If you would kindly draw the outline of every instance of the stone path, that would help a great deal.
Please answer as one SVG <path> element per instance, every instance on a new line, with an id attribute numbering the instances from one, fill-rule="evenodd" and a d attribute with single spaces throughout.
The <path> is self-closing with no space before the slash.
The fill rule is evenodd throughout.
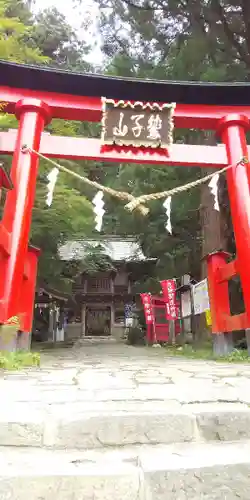
<path id="1" fill-rule="evenodd" d="M 154 500 L 166 499 L 244 499 L 249 499 L 250 458 L 250 365 L 235 365 L 167 357 L 164 349 L 133 348 L 108 341 L 99 343 L 87 341 L 70 349 L 51 351 L 42 355 L 42 368 L 15 373 L 1 373 L 0 390 L 2 405 L 0 416 L 0 500 L 54 500 L 56 491 L 57 500 L 129 499 Z"/>
<path id="2" fill-rule="evenodd" d="M 250 364 L 229 364 L 179 358 L 168 358 L 164 349 L 140 348 L 127 346 L 110 342 L 102 343 L 88 343 L 72 348 L 52 350 L 42 355 L 42 369 L 29 369 L 25 371 L 0 373 L 0 390 L 3 398 L 15 403 L 29 402 L 31 406 L 35 404 L 52 405 L 57 406 L 61 404 L 69 403 L 76 408 L 79 403 L 87 408 L 89 404 L 98 406 L 103 402 L 107 403 L 122 402 L 128 403 L 142 402 L 150 404 L 155 408 L 160 406 L 162 401 L 169 406 L 179 406 L 203 403 L 233 403 L 250 404 Z"/>

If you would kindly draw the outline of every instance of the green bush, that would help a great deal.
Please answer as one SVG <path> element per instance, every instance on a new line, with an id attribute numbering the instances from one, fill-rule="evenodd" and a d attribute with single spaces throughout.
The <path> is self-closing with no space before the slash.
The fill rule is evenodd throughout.
<path id="1" fill-rule="evenodd" d="M 202 348 L 198 348 L 196 349 L 190 345 L 186 345 L 184 346 L 166 346 L 167 355 L 172 356 L 183 357 L 193 359 L 214 360 L 218 362 L 239 363 L 243 362 L 248 363 L 250 362 L 250 358 L 247 351 L 239 349 L 235 349 L 229 354 L 225 356 L 214 356 L 212 349 L 209 345 Z"/>
<path id="2" fill-rule="evenodd" d="M 26 367 L 33 367 L 31 366 L 40 367 L 40 353 L 19 351 L 10 353 L 1 351 L 0 354 L 0 369 L 9 370 L 19 370 Z"/>

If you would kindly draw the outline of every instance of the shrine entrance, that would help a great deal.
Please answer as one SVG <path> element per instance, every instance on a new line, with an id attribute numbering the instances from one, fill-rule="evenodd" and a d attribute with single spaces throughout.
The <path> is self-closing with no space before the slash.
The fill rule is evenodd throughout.
<path id="1" fill-rule="evenodd" d="M 93 306 L 86 306 L 85 332 L 85 336 L 109 336 L 111 332 L 111 308 L 107 307 L 97 304 Z"/>
<path id="2" fill-rule="evenodd" d="M 31 332 L 39 250 L 29 246 L 29 236 L 38 169 L 39 157 L 50 159 L 55 158 L 146 164 L 153 165 L 210 168 L 226 172 L 231 212 L 235 236 L 237 255 L 235 259 L 220 249 L 207 257 L 209 292 L 215 349 L 223 353 L 231 348 L 230 338 L 232 330 L 243 329 L 250 333 L 250 179 L 249 154 L 246 133 L 250 128 L 250 85 L 245 83 L 221 84 L 185 82 L 142 81 L 85 74 L 77 74 L 32 66 L 18 65 L 1 61 L 0 66 L 1 81 L 0 100 L 4 105 L 4 112 L 15 114 L 20 123 L 17 131 L 0 132 L 1 153 L 13 155 L 11 174 L 12 189 L 8 192 L 0 228 L 0 324 L 4 327 L 13 324 L 22 332 L 27 335 Z M 59 137 L 44 133 L 44 128 L 52 118 L 102 123 L 101 138 Z M 176 144 L 173 139 L 174 128 L 212 130 L 222 139 L 222 145 L 218 146 Z M 116 193 L 111 188 L 103 190 L 127 203 L 126 207 L 129 211 L 138 210 L 144 217 L 148 212 L 147 203 L 170 195 L 170 191 L 141 196 L 137 198 L 128 193 Z M 236 275 L 240 276 L 246 312 L 236 316 L 231 316 L 229 302 L 228 281 Z M 96 208 L 99 214 L 104 210 L 98 197 Z M 183 191 L 183 186 L 176 186 L 171 195 Z M 169 211 L 169 202 L 164 207 Z M 96 183 L 97 189 L 103 188 Z M 86 184 L 91 182 L 85 178 Z"/>

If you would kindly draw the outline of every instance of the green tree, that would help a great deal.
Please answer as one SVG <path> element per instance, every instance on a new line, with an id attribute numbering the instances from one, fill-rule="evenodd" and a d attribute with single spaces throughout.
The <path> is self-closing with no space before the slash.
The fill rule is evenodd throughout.
<path id="1" fill-rule="evenodd" d="M 42 253 L 40 258 L 39 271 L 39 279 L 44 282 L 58 289 L 70 291 L 74 274 L 78 269 L 71 275 L 68 271 L 67 264 L 61 260 L 58 254 L 58 248 L 69 239 L 73 237 L 80 239 L 84 237 L 91 232 L 93 225 L 93 212 L 91 203 L 85 197 L 80 195 L 79 191 L 70 186 L 70 178 L 60 171 L 54 193 L 53 201 L 51 206 L 47 207 L 45 202 L 47 194 L 47 181 L 46 177 L 50 169 L 42 160 L 40 163 L 39 178 L 36 193 L 36 200 L 33 212 L 31 239 L 32 243 L 41 249 Z"/>
<path id="2" fill-rule="evenodd" d="M 51 65 L 58 67 L 64 67 L 65 69 L 82 70 L 86 70 L 90 68 L 84 59 L 89 52 L 89 46 L 84 42 L 79 40 L 73 29 L 67 21 L 64 15 L 59 12 L 56 8 L 53 7 L 40 12 L 35 18 L 34 23 L 34 30 L 32 40 L 34 47 L 39 47 L 45 56 L 49 58 Z"/>
<path id="3" fill-rule="evenodd" d="M 32 37 L 34 27 L 29 24 L 25 24 L 18 16 L 17 10 L 18 6 L 21 7 L 21 2 L 15 2 L 15 0 L 0 0 L 0 58 L 15 62 L 36 63 L 44 63 L 48 62 L 48 58 L 44 56 L 38 47 L 30 47 L 26 42 L 27 38 Z M 12 10 L 14 6 L 15 4 L 15 10 Z"/>
<path id="4" fill-rule="evenodd" d="M 31 242 L 42 249 L 42 253 L 39 262 L 39 279 L 51 286 L 69 290 L 75 270 L 70 273 L 65 264 L 58 258 L 58 247 L 68 239 L 75 237 L 82 238 L 91 231 L 93 224 L 93 214 L 91 205 L 77 183 L 70 176 L 60 173 L 56 187 L 53 203 L 50 208 L 46 207 L 47 174 L 51 168 L 43 159 L 40 163 L 37 185 L 35 206 L 33 212 Z M 16 62 L 46 64 L 50 62 L 59 65 L 65 64 L 72 67 L 79 64 L 84 65 L 84 51 L 64 17 L 54 10 L 49 10 L 34 19 L 26 2 L 13 0 L 0 0 L 0 58 Z M 53 120 L 47 129 L 51 133 L 66 135 L 76 135 L 80 133 L 81 123 L 58 120 Z M 0 121 L 0 129 L 16 128 L 18 123 L 14 116 L 5 115 L 3 106 Z M 4 162 L 7 168 L 10 169 L 11 158 L 4 158 Z M 76 164 L 70 166 L 78 170 L 82 168 Z"/>
<path id="5" fill-rule="evenodd" d="M 100 27 L 103 38 L 103 50 L 112 57 L 122 53 L 134 58 L 145 67 L 155 75 L 160 68 L 164 67 L 166 77 L 185 79 L 221 80 L 248 79 L 250 67 L 250 4 L 248 0 L 96 0 L 100 7 Z"/>
<path id="6" fill-rule="evenodd" d="M 6 60 L 19 63 L 38 63 L 42 64 L 47 63 L 49 59 L 42 52 L 40 48 L 27 45 L 27 41 L 32 35 L 34 31 L 34 27 L 31 23 L 31 14 L 24 2 L 12 0 L 0 0 L 0 59 Z M 4 114 L 4 104 L 1 109 L 0 122 L 1 129 L 11 128 L 17 126 L 17 122 L 15 118 L 9 115 Z"/>

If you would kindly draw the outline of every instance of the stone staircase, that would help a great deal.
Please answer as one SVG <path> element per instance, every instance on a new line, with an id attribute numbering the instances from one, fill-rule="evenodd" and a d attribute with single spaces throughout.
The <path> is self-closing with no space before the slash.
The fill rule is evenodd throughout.
<path id="1" fill-rule="evenodd" d="M 247 405 L 223 403 L 187 406 L 182 409 L 172 408 L 166 403 L 121 403 L 80 404 L 78 409 L 69 404 L 45 410 L 38 407 L 31 411 L 26 404 L 20 403 L 2 412 L 0 418 L 0 500 L 8 500 L 90 500 L 94 499 L 141 500 L 185 499 L 196 500 L 203 498 L 212 499 L 249 499 L 250 461 L 250 410 Z"/>
<path id="2" fill-rule="evenodd" d="M 250 480 L 250 408 L 248 403 L 239 399 L 239 391 L 226 386 L 212 397 L 212 380 L 204 383 L 204 397 L 198 396 L 193 387 L 191 399 L 189 391 L 193 383 L 190 378 L 168 385 L 174 389 L 166 391 L 166 383 L 162 383 L 161 392 L 158 384 L 140 384 L 132 389 L 129 381 L 134 377 L 136 360 L 131 359 L 131 377 L 124 379 L 124 360 L 96 363 L 91 370 L 85 358 L 85 366 L 81 363 L 72 369 L 69 359 L 63 362 L 64 369 L 56 367 L 41 372 L 32 370 L 28 373 L 8 375 L 0 384 L 3 405 L 0 414 L 0 500 L 218 500 L 249 500 Z M 137 368 L 137 379 L 148 374 L 153 381 L 152 364 L 158 366 L 161 362 L 156 358 L 144 373 Z M 163 370 L 175 372 L 176 368 L 170 360 Z M 179 400 L 172 398 L 175 391 Z M 137 360 L 138 365 L 142 366 L 142 360 Z"/>
<path id="3" fill-rule="evenodd" d="M 177 445 L 162 447 L 147 447 L 139 449 L 135 446 L 129 450 L 105 450 L 97 452 L 91 451 L 85 452 L 36 449 L 14 449 L 5 448 L 1 450 L 0 459 L 1 469 L 0 496 L 1 500 L 55 500 L 84 500 L 103 499 L 107 500 L 170 499 L 180 500 L 221 499 L 231 500 L 236 499 L 249 500 L 249 472 L 250 468 L 249 443 L 197 444 L 192 443 L 188 445 Z"/>

